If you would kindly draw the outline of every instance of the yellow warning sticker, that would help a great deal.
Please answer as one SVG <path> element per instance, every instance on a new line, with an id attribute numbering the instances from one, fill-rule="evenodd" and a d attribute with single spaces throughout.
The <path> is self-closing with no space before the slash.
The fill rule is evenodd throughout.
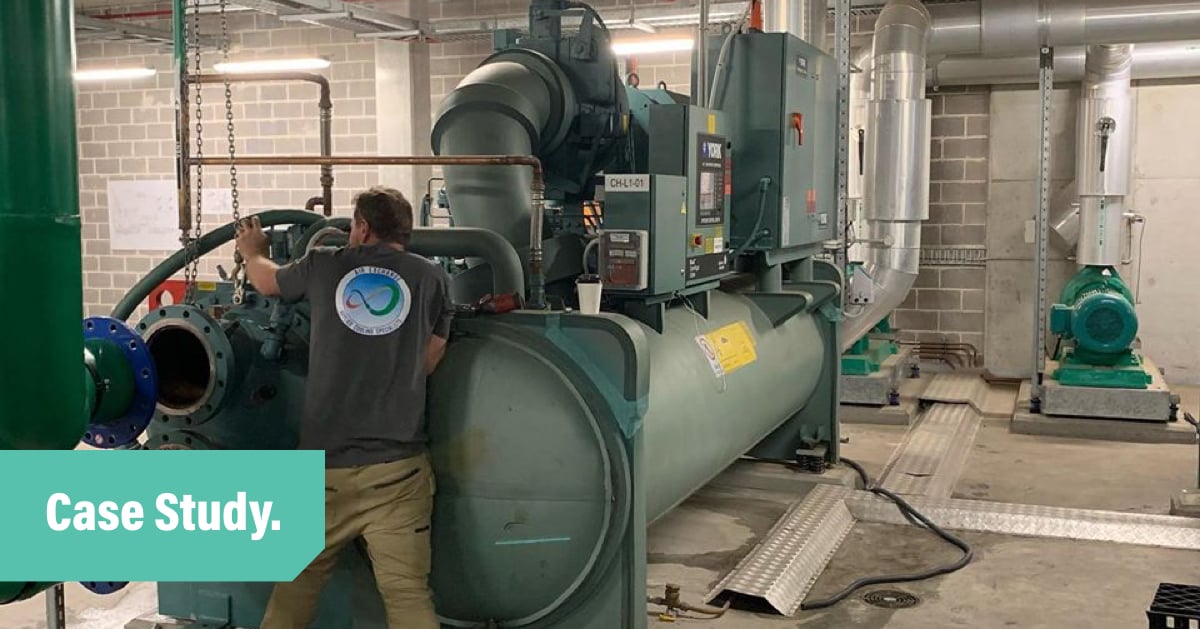
<path id="1" fill-rule="evenodd" d="M 754 338 L 745 322 L 739 321 L 695 338 L 716 376 L 722 377 L 753 363 L 758 359 Z"/>
<path id="2" fill-rule="evenodd" d="M 210 282 L 198 281 L 196 284 L 197 289 L 201 291 L 215 291 L 217 288 L 217 282 Z"/>
<path id="3" fill-rule="evenodd" d="M 710 134 L 716 134 L 716 114 L 708 114 L 707 121 L 707 132 Z"/>

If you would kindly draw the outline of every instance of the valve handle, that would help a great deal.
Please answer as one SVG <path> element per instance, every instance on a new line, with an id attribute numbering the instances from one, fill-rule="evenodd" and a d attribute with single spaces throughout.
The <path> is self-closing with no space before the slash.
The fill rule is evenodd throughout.
<path id="1" fill-rule="evenodd" d="M 1107 116 L 1100 119 L 1097 123 L 1097 131 L 1101 136 L 1100 140 L 1101 144 L 1100 166 L 1099 168 L 1100 172 L 1105 172 L 1106 168 L 1106 161 L 1109 138 L 1116 128 L 1116 121 L 1112 118 Z"/>
<path id="2" fill-rule="evenodd" d="M 865 161 L 865 130 L 860 127 L 857 131 L 858 163 L 859 165 L 859 174 L 860 176 L 864 175 Z"/>

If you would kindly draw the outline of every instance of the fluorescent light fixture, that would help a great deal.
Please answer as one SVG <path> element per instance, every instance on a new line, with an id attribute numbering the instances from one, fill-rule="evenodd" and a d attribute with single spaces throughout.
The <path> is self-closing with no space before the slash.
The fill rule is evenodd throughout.
<path id="1" fill-rule="evenodd" d="M 76 70 L 73 75 L 75 80 L 81 82 L 94 82 L 110 80 L 135 79 L 151 77 L 157 75 L 157 70 L 150 68 L 102 68 L 98 69 Z"/>
<path id="2" fill-rule="evenodd" d="M 671 39 L 658 39 L 630 40 L 614 42 L 612 47 L 615 55 L 622 57 L 660 53 L 691 51 L 694 46 L 694 40 L 690 38 L 675 38 Z"/>
<path id="3" fill-rule="evenodd" d="M 294 59 L 269 59 L 248 61 L 216 63 L 213 68 L 218 72 L 235 74 L 269 72 L 316 70 L 329 68 L 331 64 L 329 60 L 321 58 L 298 58 Z"/>

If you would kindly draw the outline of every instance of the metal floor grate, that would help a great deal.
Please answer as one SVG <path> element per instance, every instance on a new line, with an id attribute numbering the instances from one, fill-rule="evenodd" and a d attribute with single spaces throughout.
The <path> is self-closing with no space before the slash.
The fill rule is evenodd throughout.
<path id="1" fill-rule="evenodd" d="M 973 403 L 977 406 L 983 403 L 983 399 L 987 394 L 988 388 L 987 384 L 977 373 L 938 373 L 919 397 L 924 401 L 957 404 Z"/>
<path id="2" fill-rule="evenodd" d="M 1200 521 L 1186 517 L 1016 504 L 969 500 L 912 497 L 907 500 L 931 520 L 948 529 L 996 533 L 1010 535 L 1106 542 L 1200 551 Z M 893 504 L 866 492 L 856 492 L 845 501 L 854 518 L 862 521 L 891 524 L 909 524 Z"/>
<path id="3" fill-rule="evenodd" d="M 816 487 L 802 500 L 792 507 L 764 538 L 763 542 L 741 561 L 736 568 L 717 585 L 707 598 L 713 605 L 723 605 L 730 597 L 747 598 L 757 607 L 762 608 L 764 603 L 778 613 L 789 616 L 795 613 L 809 591 L 852 527 L 855 521 L 846 506 L 846 499 L 854 490 L 842 486 L 822 485 Z"/>
<path id="4" fill-rule="evenodd" d="M 963 404 L 934 404 L 907 434 L 882 474 L 882 486 L 900 495 L 949 498 L 961 473 L 982 419 L 970 406 Z"/>

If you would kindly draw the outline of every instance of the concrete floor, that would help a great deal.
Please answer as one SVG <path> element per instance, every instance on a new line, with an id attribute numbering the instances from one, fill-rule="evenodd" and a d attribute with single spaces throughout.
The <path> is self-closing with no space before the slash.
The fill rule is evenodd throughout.
<path id="1" fill-rule="evenodd" d="M 1200 552 L 1104 543 L 1018 537 L 984 533 L 960 533 L 975 549 L 974 563 L 957 573 L 918 583 L 868 588 L 827 610 L 799 612 L 794 618 L 734 611 L 719 620 L 651 621 L 653 627 L 686 624 L 701 629 L 841 628 L 924 629 L 933 627 L 1018 628 L 1088 627 L 1095 629 L 1146 627 L 1145 612 L 1160 582 L 1200 584 Z M 1141 444 L 1011 435 L 1005 419 L 983 421 L 955 492 L 955 497 L 1016 503 L 1166 514 L 1172 492 L 1195 483 L 1197 448 L 1191 445 Z M 753 547 L 745 538 L 762 536 L 762 515 L 771 511 L 760 503 L 771 500 L 772 493 L 741 489 L 759 506 L 730 508 L 704 490 L 651 528 L 649 583 L 652 594 L 669 582 L 680 584 L 685 601 L 700 603 L 743 552 Z M 910 527 L 857 523 L 810 592 L 809 600 L 827 597 L 861 576 L 919 570 L 955 560 L 957 551 L 926 532 Z M 858 424 L 843 426 L 843 455 L 862 463 L 873 476 L 880 474 L 908 427 Z M 894 588 L 916 595 L 922 602 L 909 610 L 884 610 L 866 604 L 861 597 L 866 591 Z M 1200 387 L 1179 387 L 1184 409 L 1200 415 Z M 670 555 L 655 552 L 665 546 L 673 547 Z"/>
<path id="2" fill-rule="evenodd" d="M 975 548 L 975 561 L 963 571 L 920 583 L 892 586 L 922 599 L 916 608 L 889 611 L 867 605 L 857 594 L 832 609 L 799 613 L 795 618 L 735 611 L 718 620 L 686 620 L 666 624 L 651 618 L 651 626 L 693 626 L 699 629 L 846 628 L 917 629 L 949 627 L 1044 628 L 1071 626 L 1120 629 L 1146 626 L 1145 611 L 1159 582 L 1200 583 L 1200 553 L 1125 545 L 1016 537 L 965 532 L 961 536 Z M 956 497 L 1023 503 L 1165 514 L 1170 493 L 1194 482 L 1197 452 L 1195 446 L 1140 444 L 1035 437 L 1008 433 L 1006 420 L 984 420 L 955 491 Z M 802 498 L 808 486 L 796 472 L 765 464 L 738 465 L 653 525 L 649 533 L 648 591 L 658 594 L 667 582 L 681 585 L 684 599 L 697 604 L 755 546 L 793 501 Z M 927 533 L 910 527 L 857 523 L 811 591 L 810 599 L 828 596 L 860 576 L 919 569 L 954 560 L 956 551 Z M 95 597 L 76 584 L 67 585 L 68 627 L 75 629 L 122 629 L 128 620 L 153 612 L 156 598 L 153 584 L 142 583 L 110 597 Z M 863 464 L 876 477 L 900 444 L 907 426 L 843 425 L 843 454 Z M 45 629 L 44 598 L 0 608 L 0 629 Z M 1200 415 L 1200 387 L 1179 387 L 1185 409 Z M 754 486 L 734 470 L 756 472 L 768 481 Z"/>

